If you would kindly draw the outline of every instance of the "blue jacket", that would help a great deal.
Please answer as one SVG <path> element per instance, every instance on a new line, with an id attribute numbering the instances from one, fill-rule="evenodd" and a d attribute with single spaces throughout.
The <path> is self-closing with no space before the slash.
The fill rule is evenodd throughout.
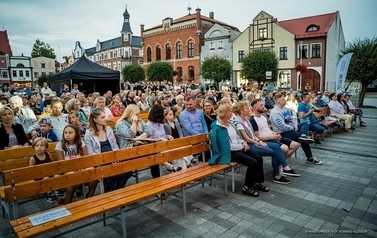
<path id="1" fill-rule="evenodd" d="M 212 123 L 210 134 L 210 139 L 212 150 L 213 156 L 209 159 L 208 163 L 212 165 L 215 164 L 230 164 L 231 160 L 231 150 L 228 132 L 226 128 L 220 125 L 218 125 L 218 121 L 217 120 Z"/>

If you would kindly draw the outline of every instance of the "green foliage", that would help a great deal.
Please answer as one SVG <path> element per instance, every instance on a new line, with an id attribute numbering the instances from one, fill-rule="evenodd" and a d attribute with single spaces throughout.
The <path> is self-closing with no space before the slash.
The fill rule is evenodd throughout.
<path id="1" fill-rule="evenodd" d="M 46 83 L 49 84 L 49 75 L 40 75 L 42 76 L 38 77 L 37 81 L 39 86 L 42 87 L 44 82 L 48 82 Z"/>
<path id="2" fill-rule="evenodd" d="M 34 44 L 32 49 L 31 56 L 32 58 L 37 57 L 41 57 L 41 56 L 53 59 L 56 59 L 56 55 L 53 48 L 50 47 L 50 45 L 44 42 L 37 39 Z"/>
<path id="3" fill-rule="evenodd" d="M 165 80 L 172 81 L 173 79 L 173 68 L 170 64 L 166 62 L 157 61 L 155 62 L 150 63 L 147 69 L 147 74 L 148 80 L 153 81 L 161 81 Z"/>
<path id="4" fill-rule="evenodd" d="M 136 65 L 131 64 L 133 65 L 128 65 L 123 68 L 122 71 L 122 75 L 124 80 L 133 83 L 140 81 L 143 81 L 145 78 L 145 72 L 143 68 L 143 67 Z"/>
<path id="5" fill-rule="evenodd" d="M 213 80 L 217 82 L 220 82 L 224 80 L 228 80 L 231 78 L 232 72 L 232 67 L 230 63 L 227 59 L 220 57 L 215 56 L 213 57 L 209 57 L 204 60 L 201 66 L 201 74 L 203 78 Z"/>
<path id="6" fill-rule="evenodd" d="M 363 40 L 357 39 L 347 44 L 344 50 L 342 50 L 339 56 L 339 61 L 342 56 L 348 53 L 353 53 L 349 67 L 347 75 L 347 81 L 350 83 L 355 81 L 357 82 L 361 82 L 362 87 L 361 91 L 359 95 L 359 106 L 362 106 L 367 88 L 369 84 L 376 80 L 377 76 L 377 36 L 372 39 L 366 38 Z"/>
<path id="7" fill-rule="evenodd" d="M 278 66 L 279 62 L 274 52 L 257 51 L 248 54 L 243 58 L 241 68 L 241 75 L 245 77 L 246 79 L 255 80 L 259 83 L 266 80 L 266 71 L 272 71 L 272 79 L 267 81 L 277 81 L 278 75 Z"/>

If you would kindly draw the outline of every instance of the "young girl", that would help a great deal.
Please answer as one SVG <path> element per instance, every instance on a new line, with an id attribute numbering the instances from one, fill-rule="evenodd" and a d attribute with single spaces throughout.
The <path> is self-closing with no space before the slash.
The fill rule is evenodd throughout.
<path id="1" fill-rule="evenodd" d="M 52 157 L 50 153 L 45 151 L 48 147 L 48 143 L 45 137 L 37 137 L 32 143 L 32 147 L 35 151 L 35 154 L 31 157 L 29 162 L 29 166 L 31 166 L 48 163 L 52 162 Z M 47 202 L 52 203 L 57 201 L 58 199 L 55 192 L 49 192 L 48 194 L 47 192 L 48 199 L 47 197 Z"/>
<path id="2" fill-rule="evenodd" d="M 86 128 L 87 124 L 79 119 L 79 115 L 77 111 L 71 111 L 69 114 L 69 123 L 70 123 L 77 126 L 79 129 L 81 137 L 84 137 L 86 130 Z"/>
<path id="3" fill-rule="evenodd" d="M 164 112 L 166 123 L 164 124 L 164 128 L 167 135 L 170 135 L 175 139 L 183 137 L 181 126 L 175 115 L 177 113 L 177 109 L 178 108 L 174 107 L 171 109 L 166 109 Z M 179 159 L 172 161 L 173 164 L 175 168 L 181 167 L 182 169 L 186 169 L 186 168 L 191 166 L 191 161 L 193 158 L 193 156 L 186 156 L 181 159 Z"/>
<path id="4" fill-rule="evenodd" d="M 55 150 L 56 150 L 57 160 L 68 160 L 78 158 L 82 156 L 88 155 L 87 149 L 84 142 L 82 141 L 79 129 L 76 125 L 68 124 L 63 131 L 63 137 L 61 141 L 57 143 Z M 66 198 L 59 200 L 59 204 L 64 205 L 72 202 L 72 198 L 75 191 L 78 185 L 73 185 L 75 186 L 68 187 L 66 193 Z M 90 197 L 94 195 L 95 189 L 98 181 L 90 181 L 89 184 L 89 191 L 86 197 Z"/>
<path id="5" fill-rule="evenodd" d="M 89 104 L 89 103 L 88 99 L 84 98 L 82 106 L 82 107 L 80 108 L 81 112 L 82 110 L 88 119 L 92 110 L 92 108 Z"/>

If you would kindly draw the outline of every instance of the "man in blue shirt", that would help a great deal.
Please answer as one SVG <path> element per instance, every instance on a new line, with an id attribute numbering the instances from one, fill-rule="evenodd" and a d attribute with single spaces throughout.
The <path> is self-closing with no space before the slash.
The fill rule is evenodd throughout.
<path id="1" fill-rule="evenodd" d="M 27 95 L 30 99 L 30 97 L 33 93 L 31 90 L 31 86 L 30 85 L 26 85 L 26 88 L 22 91 Z"/>
<path id="2" fill-rule="evenodd" d="M 314 112 L 319 109 L 309 108 L 310 97 L 309 93 L 305 92 L 304 94 L 303 92 L 303 99 L 301 103 L 299 103 L 298 108 L 298 112 L 300 119 L 301 122 L 306 122 L 309 126 L 309 130 L 314 132 L 315 136 L 314 143 L 318 144 L 322 144 L 321 143 L 318 138 L 329 129 L 329 127 L 325 125 L 319 123 L 313 113 Z"/>
<path id="3" fill-rule="evenodd" d="M 206 133 L 208 133 L 208 129 L 205 121 L 203 112 L 200 110 L 196 109 L 196 103 L 193 97 L 189 96 L 187 96 L 185 100 L 186 104 L 185 105 L 186 109 L 181 112 L 179 119 L 181 124 L 183 128 L 183 132 L 184 136 L 188 136 Z"/>

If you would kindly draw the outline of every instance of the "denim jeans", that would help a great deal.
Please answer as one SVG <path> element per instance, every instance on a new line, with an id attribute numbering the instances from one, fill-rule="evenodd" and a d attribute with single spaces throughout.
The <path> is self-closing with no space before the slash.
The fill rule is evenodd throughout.
<path id="1" fill-rule="evenodd" d="M 329 127 L 325 125 L 321 124 L 318 122 L 313 122 L 309 124 L 309 130 L 319 134 L 322 134 L 325 130 L 329 129 Z"/>
<path id="2" fill-rule="evenodd" d="M 307 123 L 303 122 L 298 124 L 298 131 L 293 130 L 291 131 L 287 131 L 280 133 L 282 137 L 285 137 L 297 142 L 299 142 L 298 138 L 302 135 L 302 134 L 307 135 L 309 130 L 309 126 Z M 301 146 L 305 154 L 308 159 L 312 157 L 313 157 L 310 145 L 306 143 L 301 143 Z"/>
<path id="3" fill-rule="evenodd" d="M 272 140 L 264 142 L 268 145 L 269 149 L 270 148 L 273 150 L 274 154 L 271 158 L 272 168 L 273 166 L 274 175 L 279 175 L 279 165 L 282 165 L 283 168 L 287 166 L 288 165 L 285 159 L 285 157 L 281 149 L 281 144 L 277 141 Z"/>

